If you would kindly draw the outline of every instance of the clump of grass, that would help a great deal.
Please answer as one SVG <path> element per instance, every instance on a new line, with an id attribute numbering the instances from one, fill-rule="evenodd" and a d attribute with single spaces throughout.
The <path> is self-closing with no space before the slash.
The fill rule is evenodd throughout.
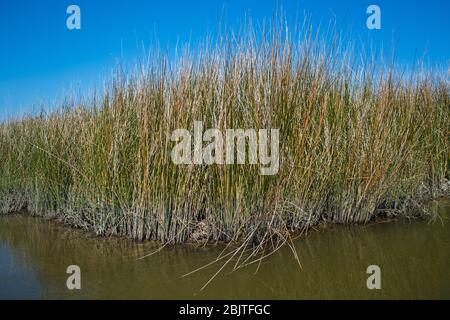
<path id="1" fill-rule="evenodd" d="M 293 35 L 280 23 L 258 32 L 251 29 L 242 34 L 230 34 L 173 58 L 154 50 L 147 62 L 128 75 L 118 71 L 111 86 L 100 96 L 76 103 L 69 99 L 58 111 L 4 122 L 0 126 L 0 189 L 1 211 L 5 213 L 26 209 L 35 215 L 56 217 L 69 224 L 103 235 L 123 235 L 140 240 L 157 240 L 163 243 L 180 243 L 197 240 L 239 242 L 243 252 L 251 246 L 263 251 L 266 244 L 276 247 L 286 242 L 292 232 L 307 230 L 312 225 L 324 220 L 336 223 L 364 223 L 380 215 L 404 215 L 420 209 L 420 202 L 436 194 L 449 172 L 449 123 L 450 87 L 448 78 L 424 71 L 402 76 L 398 67 L 358 61 L 336 36 L 324 40 L 308 28 Z M 174 143 L 169 139 L 172 131 L 179 128 L 192 129 L 194 121 L 203 121 L 206 126 L 224 130 L 228 128 L 280 129 L 280 170 L 275 176 L 261 176 L 256 165 L 174 165 L 169 157 Z"/>

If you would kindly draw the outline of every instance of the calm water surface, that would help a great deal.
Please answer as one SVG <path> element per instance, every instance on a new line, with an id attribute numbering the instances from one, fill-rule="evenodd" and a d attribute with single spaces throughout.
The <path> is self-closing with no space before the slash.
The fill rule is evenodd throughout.
<path id="1" fill-rule="evenodd" d="M 123 239 L 103 239 L 61 226 L 52 221 L 20 215 L 0 217 L 0 299 L 22 298 L 29 299 L 248 299 L 407 299 L 450 299 L 450 201 L 446 200 L 432 204 L 430 209 L 439 211 L 443 219 L 431 224 L 421 221 L 401 220 L 364 226 L 334 226 L 312 233 L 294 242 L 302 265 L 301 270 L 288 247 L 265 259 L 256 273 L 256 264 L 233 272 L 226 268 L 203 291 L 199 290 L 222 265 L 216 264 L 184 278 L 179 277 L 206 264 L 215 259 L 223 248 L 218 247 L 198 248 L 187 246 L 170 247 L 144 259 L 139 258 L 154 251 L 154 245 L 147 243 L 136 243 Z M 379 265 L 382 273 L 381 290 L 368 290 L 366 286 L 366 268 L 371 264 Z M 69 291 L 66 287 L 66 267 L 74 264 L 80 266 L 82 290 Z"/>

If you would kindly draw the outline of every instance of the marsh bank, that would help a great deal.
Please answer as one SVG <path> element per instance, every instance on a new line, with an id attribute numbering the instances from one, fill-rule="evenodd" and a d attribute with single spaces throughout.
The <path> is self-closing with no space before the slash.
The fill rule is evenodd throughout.
<path id="1" fill-rule="evenodd" d="M 167 247 L 156 254 L 143 259 L 138 259 L 155 250 L 154 243 L 139 243 L 119 238 L 99 238 L 43 219 L 20 215 L 5 216 L 0 218 L 0 298 L 59 299 L 111 299 L 115 298 L 158 299 L 208 299 L 213 298 L 236 299 L 268 298 L 273 299 L 347 298 L 387 299 L 450 299 L 450 293 L 450 200 L 441 200 L 431 204 L 430 210 L 438 210 L 441 218 L 430 224 L 422 220 L 408 220 L 403 218 L 387 223 L 375 223 L 364 226 L 334 225 L 312 232 L 294 242 L 302 266 L 301 270 L 287 246 L 265 260 L 255 274 L 256 266 L 249 266 L 233 272 L 228 267 L 201 292 L 200 289 L 222 265 L 218 263 L 182 279 L 181 276 L 216 259 L 223 246 L 194 247 L 188 245 Z M 82 278 L 82 289 L 71 291 L 66 288 L 66 267 L 73 264 L 80 265 Z M 382 273 L 382 290 L 368 290 L 366 286 L 366 267 L 373 264 L 379 265 Z"/>

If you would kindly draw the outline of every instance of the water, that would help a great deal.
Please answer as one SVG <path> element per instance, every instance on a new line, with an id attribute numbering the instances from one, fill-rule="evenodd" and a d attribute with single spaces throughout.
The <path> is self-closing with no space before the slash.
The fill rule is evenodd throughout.
<path id="1" fill-rule="evenodd" d="M 61 226 L 52 221 L 20 215 L 0 217 L 0 299 L 20 298 L 33 299 L 253 299 L 419 299 L 450 299 L 450 201 L 446 200 L 431 205 L 431 210 L 438 210 L 443 218 L 432 224 L 421 221 L 400 220 L 363 226 L 332 226 L 312 232 L 294 242 L 302 266 L 301 270 L 290 249 L 286 247 L 264 260 L 255 274 L 257 264 L 233 272 L 227 267 L 201 292 L 202 287 L 220 268 L 222 264 L 216 264 L 184 278 L 179 277 L 214 260 L 223 248 L 219 246 L 203 248 L 188 246 L 167 247 L 156 254 L 143 259 L 138 258 L 155 251 L 154 243 L 136 243 L 123 239 L 101 239 L 80 231 Z M 66 267 L 74 264 L 81 267 L 81 290 L 68 290 L 66 286 Z M 381 290 L 368 290 L 366 268 L 374 264 L 381 268 Z"/>

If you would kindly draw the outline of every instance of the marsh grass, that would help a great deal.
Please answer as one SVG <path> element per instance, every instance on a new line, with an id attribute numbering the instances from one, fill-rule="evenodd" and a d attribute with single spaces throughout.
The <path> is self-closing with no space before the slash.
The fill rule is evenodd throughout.
<path id="1" fill-rule="evenodd" d="M 0 211 L 8 213 L 24 209 L 34 215 L 55 217 L 69 224 L 104 236 L 121 235 L 140 240 L 156 240 L 166 244 L 201 241 L 239 243 L 231 255 L 242 265 L 260 260 L 249 260 L 242 252 L 261 252 L 266 255 L 285 243 L 290 244 L 290 236 L 323 221 L 335 223 L 365 223 L 379 216 L 424 215 L 421 203 L 436 194 L 449 172 L 449 114 L 450 98 L 448 74 L 417 71 L 404 76 L 399 67 L 355 58 L 350 47 L 336 35 L 315 33 L 305 24 L 300 32 L 291 32 L 282 21 L 256 32 L 250 27 L 240 34 L 233 33 L 211 40 L 174 58 L 157 50 L 152 51 L 147 60 L 130 73 L 117 70 L 112 85 L 100 95 L 86 100 L 70 98 L 56 111 L 0 123 Z M 275 176 L 261 176 L 257 165 L 174 165 L 169 157 L 174 143 L 170 139 L 171 131 L 180 128 L 192 129 L 194 121 L 203 121 L 206 128 L 280 129 L 280 170 Z"/>

